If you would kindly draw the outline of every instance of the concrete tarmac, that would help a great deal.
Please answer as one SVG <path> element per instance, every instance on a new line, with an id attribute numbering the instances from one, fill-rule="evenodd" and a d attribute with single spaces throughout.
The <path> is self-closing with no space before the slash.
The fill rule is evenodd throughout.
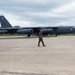
<path id="1" fill-rule="evenodd" d="M 15 38 L 9 37 L 0 37 L 0 75 L 75 75 L 75 36 L 66 36 L 50 37 L 45 37 L 43 38 L 44 40 L 45 45 L 46 43 L 46 47 L 43 47 L 41 43 L 41 47 L 38 47 L 38 40 L 37 36 L 36 38 L 25 38 L 21 36 L 20 38 L 18 37 L 13 37 Z"/>

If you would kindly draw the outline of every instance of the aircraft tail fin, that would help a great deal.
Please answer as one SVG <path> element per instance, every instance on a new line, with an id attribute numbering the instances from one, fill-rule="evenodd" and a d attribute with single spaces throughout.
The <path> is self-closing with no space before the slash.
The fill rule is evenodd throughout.
<path id="1" fill-rule="evenodd" d="M 0 21 L 2 29 L 3 28 L 8 28 L 13 26 L 7 21 L 7 20 L 4 16 L 0 16 Z"/>

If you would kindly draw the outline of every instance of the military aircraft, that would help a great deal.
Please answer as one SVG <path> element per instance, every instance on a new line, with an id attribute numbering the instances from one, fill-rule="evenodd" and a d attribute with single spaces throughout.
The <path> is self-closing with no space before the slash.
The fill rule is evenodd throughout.
<path id="1" fill-rule="evenodd" d="M 40 30 L 41 29 L 42 29 L 43 35 L 48 35 L 49 34 L 55 37 L 59 34 L 63 34 L 74 33 L 75 31 L 75 26 L 63 26 L 49 27 L 12 27 L 12 26 L 3 15 L 1 16 L 0 17 L 0 23 L 1 25 L 0 30 L 0 34 L 4 34 L 11 33 L 11 34 L 16 33 L 21 34 L 25 34 L 29 37 L 32 35 L 38 35 Z"/>

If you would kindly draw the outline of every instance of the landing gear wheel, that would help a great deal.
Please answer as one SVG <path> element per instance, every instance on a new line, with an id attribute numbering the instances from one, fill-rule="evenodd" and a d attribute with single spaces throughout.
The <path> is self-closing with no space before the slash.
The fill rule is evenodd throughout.
<path id="1" fill-rule="evenodd" d="M 32 35 L 28 34 L 27 37 L 30 37 Z"/>
<path id="2" fill-rule="evenodd" d="M 57 37 L 57 34 L 55 33 L 54 32 L 53 37 Z"/>

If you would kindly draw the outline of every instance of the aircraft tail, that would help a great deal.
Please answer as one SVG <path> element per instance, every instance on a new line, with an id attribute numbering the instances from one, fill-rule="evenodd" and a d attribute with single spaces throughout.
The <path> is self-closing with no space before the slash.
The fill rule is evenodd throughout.
<path id="1" fill-rule="evenodd" d="M 0 16 L 0 21 L 2 29 L 3 28 L 8 28 L 13 26 L 7 21 L 7 20 L 4 16 Z"/>

